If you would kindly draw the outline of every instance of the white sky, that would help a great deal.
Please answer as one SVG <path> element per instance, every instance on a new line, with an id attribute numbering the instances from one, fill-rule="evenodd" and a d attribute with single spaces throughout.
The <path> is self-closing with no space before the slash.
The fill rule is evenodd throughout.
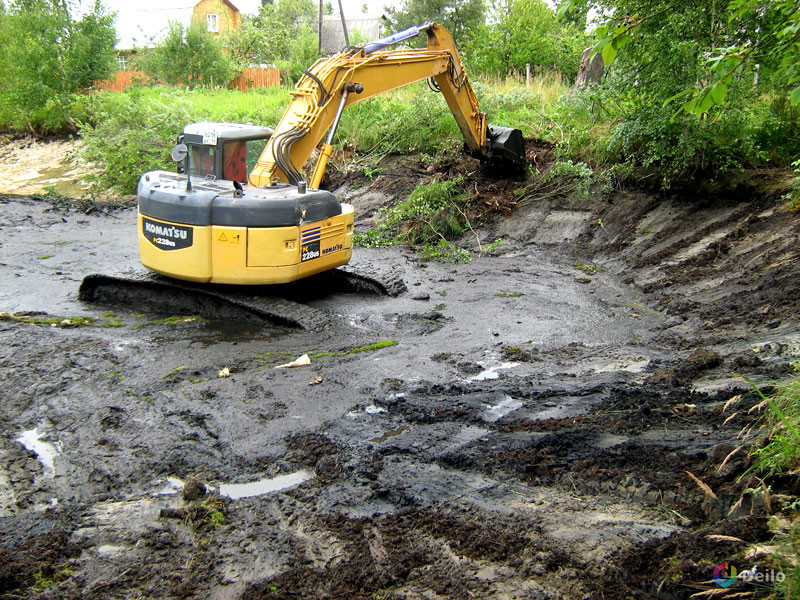
<path id="1" fill-rule="evenodd" d="M 198 0 L 137 0 L 133 2 L 129 0 L 103 0 L 104 5 L 117 13 L 116 27 L 119 40 L 117 47 L 127 49 L 135 45 L 144 46 L 150 38 L 159 37 L 164 34 L 170 21 L 177 21 L 188 25 L 191 17 L 192 9 Z M 368 4 L 370 13 L 380 13 L 385 5 L 390 4 L 397 0 L 342 0 L 345 15 L 361 14 L 364 2 Z M 260 0 L 230 0 L 244 14 L 255 14 L 261 4 Z M 93 3 L 89 0 L 82 0 L 81 5 L 84 10 Z M 335 10 L 338 14 L 338 0 L 331 0 Z"/>

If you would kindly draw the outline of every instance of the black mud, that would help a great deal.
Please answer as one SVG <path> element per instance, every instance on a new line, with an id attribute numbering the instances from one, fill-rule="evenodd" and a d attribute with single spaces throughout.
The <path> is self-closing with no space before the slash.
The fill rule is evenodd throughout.
<path id="1" fill-rule="evenodd" d="M 763 505 L 747 494 L 749 458 L 736 436 L 759 423 L 742 373 L 764 382 L 781 375 L 800 352 L 796 317 L 800 222 L 771 196 L 702 204 L 621 193 L 609 205 L 543 201 L 522 206 L 505 203 L 507 191 L 484 181 L 478 188 L 511 215 L 477 231 L 483 241 L 504 240 L 497 254 L 460 265 L 423 263 L 407 249 L 358 250 L 353 267 L 403 280 L 409 289 L 395 296 L 360 293 L 344 284 L 318 282 L 290 297 L 321 319 L 318 327 L 302 329 L 197 304 L 176 305 L 141 298 L 129 306 L 80 302 L 79 283 L 90 272 L 124 277 L 136 272 L 135 213 L 130 207 L 104 213 L 19 197 L 0 198 L 0 456 L 0 598 L 21 598 L 683 598 L 708 587 L 714 565 L 740 556 L 740 544 L 708 536 L 725 535 L 751 542 L 769 539 Z M 391 181 L 379 178 L 348 194 L 367 213 L 392 200 Z M 261 481 L 260 494 L 237 498 L 235 485 Z M 311 366 L 276 369 L 307 352 Z M 787 480 L 778 492 L 798 494 Z"/>

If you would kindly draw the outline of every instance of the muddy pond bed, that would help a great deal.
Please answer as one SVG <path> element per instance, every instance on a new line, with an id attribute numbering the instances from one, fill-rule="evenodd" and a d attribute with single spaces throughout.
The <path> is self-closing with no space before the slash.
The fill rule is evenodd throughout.
<path id="1" fill-rule="evenodd" d="M 713 587 L 712 570 L 742 549 L 733 538 L 755 543 L 771 539 L 765 505 L 747 494 L 747 452 L 732 453 L 743 429 L 760 425 L 744 374 L 767 387 L 800 356 L 800 331 L 797 323 L 800 220 L 769 195 L 700 202 L 621 192 L 611 203 L 531 202 L 476 232 L 485 240 L 503 239 L 496 251 L 463 264 L 423 262 L 415 250 L 402 247 L 356 249 L 353 266 L 401 278 L 408 289 L 396 296 L 362 293 L 343 287 L 290 287 L 277 291 L 287 311 L 302 310 L 307 327 L 156 298 L 101 304 L 79 301 L 78 285 L 91 272 L 126 277 L 138 270 L 134 208 L 9 195 L 0 200 L 0 598 L 494 598 L 498 599 L 683 598 Z M 363 229 L 389 198 L 390 176 L 339 188 L 355 205 Z M 798 493 L 796 481 L 776 483 L 776 503 Z M 308 353 L 308 366 L 277 368 Z"/>

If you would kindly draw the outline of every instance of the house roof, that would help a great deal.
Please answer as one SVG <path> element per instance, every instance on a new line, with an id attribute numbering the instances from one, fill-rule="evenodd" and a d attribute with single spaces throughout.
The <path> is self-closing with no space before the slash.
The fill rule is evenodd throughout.
<path id="1" fill-rule="evenodd" d="M 240 12 L 239 8 L 236 7 L 233 3 L 228 0 L 222 0 L 224 4 L 228 5 L 230 8 L 237 12 Z"/>

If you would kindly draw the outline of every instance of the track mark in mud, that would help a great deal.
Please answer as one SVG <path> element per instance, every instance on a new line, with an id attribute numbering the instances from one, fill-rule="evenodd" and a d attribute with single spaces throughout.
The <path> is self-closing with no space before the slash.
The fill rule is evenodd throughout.
<path id="1" fill-rule="evenodd" d="M 489 521 L 466 509 L 431 508 L 405 508 L 389 515 L 354 519 L 332 514 L 305 525 L 306 531 L 320 530 L 334 536 L 341 548 L 336 559 L 326 562 L 310 560 L 308 565 L 296 566 L 279 575 L 249 586 L 241 596 L 241 600 L 271 597 L 278 598 L 318 597 L 360 599 L 409 594 L 413 596 L 429 591 L 448 598 L 481 597 L 491 590 L 505 586 L 520 593 L 542 592 L 542 587 L 535 580 L 534 572 L 543 577 L 575 564 L 569 557 L 555 549 L 540 536 L 541 528 L 524 518 L 514 519 L 498 515 Z"/>

